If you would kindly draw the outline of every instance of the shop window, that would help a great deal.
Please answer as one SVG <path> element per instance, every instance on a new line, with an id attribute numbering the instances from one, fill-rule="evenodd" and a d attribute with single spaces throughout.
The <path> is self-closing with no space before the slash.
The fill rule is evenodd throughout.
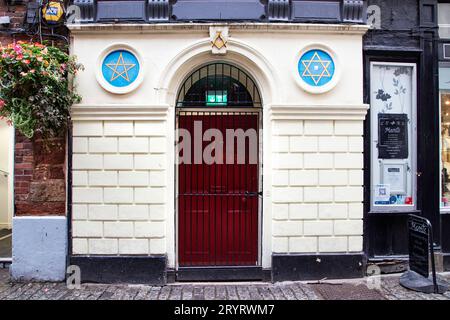
<path id="1" fill-rule="evenodd" d="M 416 64 L 372 62 L 371 67 L 371 179 L 371 207 L 373 211 L 405 211 L 414 209 L 416 202 L 416 148 L 417 144 L 416 97 Z"/>
<path id="2" fill-rule="evenodd" d="M 440 101 L 441 105 L 441 178 L 441 192 L 442 196 L 441 201 L 441 206 L 450 210 L 450 92 L 441 92 L 441 97 Z"/>
<path id="3" fill-rule="evenodd" d="M 450 211 L 450 67 L 442 65 L 439 69 L 440 106 L 441 114 L 441 165 L 440 167 L 441 171 L 441 208 L 445 211 Z"/>
<path id="4" fill-rule="evenodd" d="M 439 3 L 438 6 L 438 14 L 439 34 L 440 38 L 450 38 L 450 3 Z"/>

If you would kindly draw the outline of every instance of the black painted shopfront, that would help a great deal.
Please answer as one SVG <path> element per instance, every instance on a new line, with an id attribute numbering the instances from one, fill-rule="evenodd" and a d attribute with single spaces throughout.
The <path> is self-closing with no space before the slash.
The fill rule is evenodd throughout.
<path id="1" fill-rule="evenodd" d="M 407 218 L 409 214 L 417 214 L 430 220 L 434 229 L 434 243 L 439 253 L 438 261 L 449 270 L 450 236 L 450 216 L 445 210 L 445 184 L 439 182 L 444 171 L 441 160 L 441 105 L 447 103 L 439 87 L 439 71 L 450 62 L 449 57 L 444 58 L 444 46 L 445 40 L 440 38 L 439 25 L 443 17 L 448 15 L 449 1 L 425 1 L 413 0 L 401 1 L 369 0 L 368 5 L 369 22 L 373 22 L 374 28 L 367 33 L 364 40 L 365 84 L 364 92 L 365 102 L 371 104 L 371 109 L 365 121 L 365 153 L 364 238 L 364 250 L 368 257 L 368 262 L 378 264 L 383 272 L 401 271 L 405 268 L 408 255 Z M 397 153 L 392 156 L 382 155 L 383 149 L 377 135 L 379 119 L 373 119 L 376 114 L 395 118 L 390 109 L 394 110 L 396 104 L 401 104 L 410 102 L 410 113 L 403 111 L 411 128 L 408 155 Z M 377 194 L 387 181 L 397 186 L 397 197 L 384 205 L 376 200 L 385 200 Z M 374 66 L 380 66 L 385 69 L 379 72 Z M 408 78 L 404 76 L 409 72 L 414 73 Z M 377 111 L 379 102 L 382 107 Z"/>

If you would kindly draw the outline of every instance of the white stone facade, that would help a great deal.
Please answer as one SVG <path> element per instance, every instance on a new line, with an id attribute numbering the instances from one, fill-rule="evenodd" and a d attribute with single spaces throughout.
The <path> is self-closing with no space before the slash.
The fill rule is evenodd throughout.
<path id="1" fill-rule="evenodd" d="M 174 140 L 176 99 L 179 88 L 189 73 L 208 62 L 225 61 L 246 70 L 258 84 L 263 101 L 262 129 L 263 195 L 260 217 L 260 266 L 270 269 L 272 253 L 342 253 L 362 251 L 363 217 L 363 124 L 368 106 L 363 104 L 363 82 L 362 37 L 366 30 L 365 26 L 282 24 L 230 24 L 226 55 L 212 55 L 208 24 L 122 25 L 94 25 L 71 26 L 72 52 L 86 68 L 77 77 L 78 92 L 84 97 L 82 103 L 73 107 L 73 208 L 73 255 L 138 255 L 167 254 L 169 268 L 177 267 L 176 184 Z M 122 43 L 133 48 L 142 55 L 144 78 L 141 85 L 133 92 L 121 96 L 105 91 L 96 80 L 98 58 L 106 48 Z M 340 77 L 335 87 L 326 93 L 314 94 L 306 92 L 298 84 L 297 61 L 300 50 L 316 44 L 331 49 L 338 59 Z"/>
<path id="2" fill-rule="evenodd" d="M 166 121 L 73 121 L 73 138 L 72 195 L 73 199 L 72 214 L 73 253 L 86 255 L 91 254 L 162 254 L 166 252 L 165 240 L 166 236 L 165 224 L 167 203 L 166 195 L 167 183 L 167 164 L 166 160 L 167 142 L 165 135 Z"/>
<path id="3" fill-rule="evenodd" d="M 272 164 L 273 188 L 272 201 L 273 223 L 272 231 L 273 239 L 273 252 L 282 253 L 305 253 L 358 252 L 362 251 L 362 222 L 363 210 L 362 206 L 363 196 L 363 154 L 362 121 L 304 120 L 277 120 L 273 123 L 273 159 Z"/>

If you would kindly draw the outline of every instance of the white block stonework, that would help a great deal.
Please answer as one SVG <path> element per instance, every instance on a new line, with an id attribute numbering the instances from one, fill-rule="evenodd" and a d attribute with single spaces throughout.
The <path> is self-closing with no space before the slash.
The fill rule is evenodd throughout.
<path id="1" fill-rule="evenodd" d="M 278 118 L 272 122 L 272 132 L 276 141 L 283 141 L 283 145 L 288 144 L 289 148 L 273 147 L 272 174 L 273 179 L 272 210 L 273 223 L 272 228 L 272 251 L 279 253 L 331 253 L 362 252 L 362 246 L 363 224 L 362 226 L 363 210 L 362 204 L 363 198 L 363 148 L 362 144 L 363 120 L 307 120 L 297 119 L 282 120 Z"/>
<path id="2" fill-rule="evenodd" d="M 161 135 L 163 131 L 153 130 L 154 125 L 163 129 L 166 121 L 133 121 L 123 120 L 117 121 L 89 120 L 89 121 L 73 121 L 73 225 L 73 255 L 115 255 L 119 254 L 140 255 L 148 255 L 161 252 L 161 245 L 165 243 L 166 194 L 166 162 L 160 160 L 156 166 L 151 160 L 165 157 L 167 138 Z M 150 163 L 146 165 L 142 157 L 146 157 Z"/>

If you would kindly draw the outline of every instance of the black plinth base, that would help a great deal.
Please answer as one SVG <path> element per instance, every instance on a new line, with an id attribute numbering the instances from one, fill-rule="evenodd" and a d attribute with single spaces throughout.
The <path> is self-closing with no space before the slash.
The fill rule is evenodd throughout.
<path id="1" fill-rule="evenodd" d="M 400 284 L 404 287 L 408 289 L 420 292 L 427 293 L 435 293 L 434 290 L 433 280 L 432 276 L 426 278 L 413 271 L 409 270 L 402 274 L 400 278 Z M 437 276 L 438 293 L 442 294 L 446 292 L 449 288 L 449 284 L 443 279 Z"/>

